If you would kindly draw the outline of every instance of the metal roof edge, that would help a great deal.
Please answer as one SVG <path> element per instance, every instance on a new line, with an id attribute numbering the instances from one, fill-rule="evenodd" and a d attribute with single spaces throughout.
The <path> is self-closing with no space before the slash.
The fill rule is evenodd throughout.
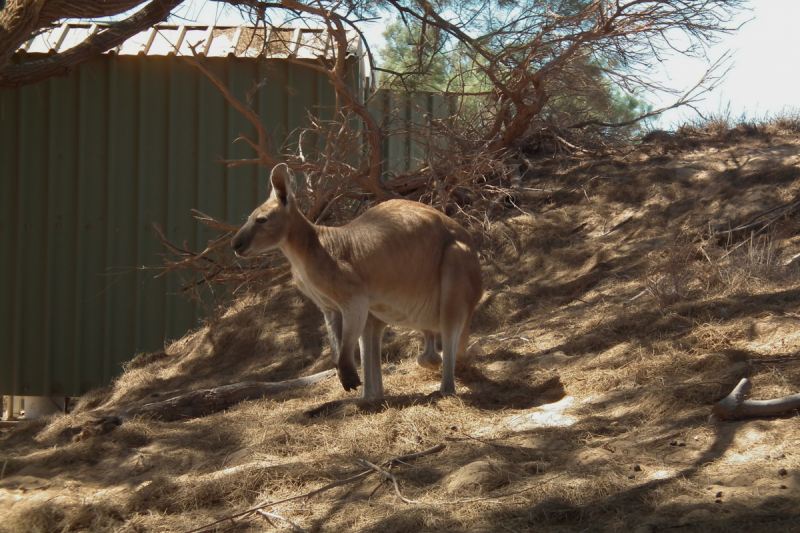
<path id="1" fill-rule="evenodd" d="M 268 33 L 264 27 L 251 25 L 223 26 L 196 24 L 167 24 L 157 25 L 131 37 L 120 45 L 106 52 L 106 54 L 160 56 L 193 54 L 192 50 L 207 57 L 250 57 L 313 59 L 321 57 L 334 57 L 335 47 L 330 45 L 331 38 L 326 27 L 270 26 Z M 112 24 L 75 21 L 65 21 L 60 25 L 37 35 L 23 44 L 18 51 L 47 54 L 63 52 L 84 42 L 87 38 Z M 348 41 L 348 57 L 359 57 L 363 55 L 363 46 L 359 32 L 346 29 Z M 269 43 L 281 43 L 272 36 L 288 31 L 292 31 L 292 37 L 285 42 L 285 46 L 270 47 Z M 242 38 L 246 35 L 249 41 L 243 43 Z"/>

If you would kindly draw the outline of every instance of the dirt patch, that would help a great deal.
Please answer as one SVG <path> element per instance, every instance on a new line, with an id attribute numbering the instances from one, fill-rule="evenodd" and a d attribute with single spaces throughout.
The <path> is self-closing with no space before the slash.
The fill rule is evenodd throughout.
<path id="1" fill-rule="evenodd" d="M 275 526 L 290 529 L 289 519 L 308 531 L 662 531 L 796 531 L 800 526 L 800 434 L 794 416 L 709 424 L 710 405 L 727 395 L 743 376 L 754 382 L 753 399 L 797 394 L 800 379 L 798 302 L 800 298 L 800 216 L 792 210 L 749 233 L 723 234 L 793 201 L 800 195 L 800 140 L 775 136 L 713 142 L 667 140 L 599 158 L 534 162 L 515 205 L 495 214 L 479 233 L 486 294 L 474 316 L 471 354 L 457 368 L 458 397 L 429 397 L 438 387 L 439 375 L 415 366 L 423 342 L 416 332 L 389 330 L 383 347 L 386 400 L 360 403 L 333 378 L 196 419 L 170 422 L 133 417 L 109 432 L 72 441 L 92 418 L 111 416 L 190 391 L 245 381 L 279 381 L 313 374 L 331 367 L 321 313 L 293 287 L 285 271 L 265 290 L 235 303 L 225 315 L 156 354 L 142 354 L 110 388 L 87 395 L 73 413 L 1 431 L 0 531 L 259 531 L 273 526 L 257 513 L 238 516 L 257 504 L 284 501 L 267 509 Z M 374 472 L 310 498 L 289 500 L 365 472 L 362 459 L 375 464 L 445 443 L 442 451 L 387 467 L 399 489 Z M 304 413 L 327 404 L 315 419 Z"/>

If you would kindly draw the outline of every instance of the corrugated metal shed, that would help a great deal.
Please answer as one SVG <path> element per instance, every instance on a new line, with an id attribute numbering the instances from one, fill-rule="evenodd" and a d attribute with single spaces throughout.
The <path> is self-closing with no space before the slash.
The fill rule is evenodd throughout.
<path id="1" fill-rule="evenodd" d="M 267 80 L 252 102 L 278 146 L 297 144 L 295 129 L 305 123 L 307 111 L 325 119 L 335 99 L 327 77 L 313 69 L 280 59 L 287 56 L 312 59 L 331 51 L 325 30 L 279 30 L 267 37 L 267 55 L 256 53 L 258 29 L 161 26 L 127 41 L 115 53 L 105 54 L 77 68 L 71 75 L 14 90 L 0 90 L 0 256 L 0 394 L 74 396 L 108 383 L 136 352 L 160 350 L 166 339 L 179 338 L 195 325 L 203 310 L 176 293 L 181 285 L 177 278 L 158 278 L 134 267 L 159 264 L 160 244 L 149 224 L 159 222 L 173 241 L 201 249 L 211 235 L 191 217 L 190 208 L 238 223 L 266 196 L 269 170 L 247 165 L 228 169 L 218 160 L 251 158 L 254 153 L 245 143 L 232 143 L 240 132 L 254 136 L 253 128 L 194 67 L 174 58 L 193 46 L 239 99 L 252 89 L 255 80 Z M 21 57 L 68 49 L 102 27 L 68 23 L 27 43 Z M 359 67 L 358 42 L 352 41 L 351 84 L 359 86 L 366 77 Z"/>
<path id="2" fill-rule="evenodd" d="M 290 57 L 301 59 L 333 58 L 335 53 L 334 43 L 327 29 L 274 27 L 268 28 L 176 25 L 158 25 L 147 31 L 137 34 L 107 53 L 123 55 L 167 56 L 171 54 L 190 56 L 197 54 L 207 57 L 238 57 L 280 59 Z M 28 53 L 44 54 L 62 52 L 72 48 L 97 32 L 108 31 L 108 25 L 66 22 L 59 27 L 36 36 L 19 49 Z M 361 42 L 357 32 L 350 30 L 346 32 L 348 40 L 348 55 L 362 57 Z"/>

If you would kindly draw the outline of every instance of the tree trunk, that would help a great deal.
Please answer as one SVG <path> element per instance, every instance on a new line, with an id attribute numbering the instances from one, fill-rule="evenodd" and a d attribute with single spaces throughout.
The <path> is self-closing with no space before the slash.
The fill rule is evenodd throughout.
<path id="1" fill-rule="evenodd" d="M 37 24 L 44 0 L 8 0 L 0 13 L 0 70 L 4 67 L 22 43 L 29 39 L 33 31 L 37 28 Z"/>

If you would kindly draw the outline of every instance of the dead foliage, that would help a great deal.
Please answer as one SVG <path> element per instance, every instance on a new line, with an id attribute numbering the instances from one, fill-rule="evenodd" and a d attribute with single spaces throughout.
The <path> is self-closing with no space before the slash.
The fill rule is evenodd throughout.
<path id="1" fill-rule="evenodd" d="M 726 143 L 700 137 L 694 146 L 667 147 L 648 144 L 596 158 L 527 159 L 514 203 L 502 204 L 473 228 L 480 240 L 486 294 L 474 317 L 471 357 L 457 369 L 458 397 L 430 398 L 440 378 L 414 364 L 422 342 L 414 332 L 388 331 L 384 351 L 384 382 L 389 397 L 380 402 L 359 402 L 333 379 L 238 404 L 202 418 L 170 422 L 134 416 L 107 433 L 72 439 L 87 424 L 185 393 L 245 381 L 275 382 L 314 374 L 331 367 L 320 312 L 280 274 L 203 327 L 156 354 L 139 356 L 108 389 L 88 395 L 73 412 L 3 431 L 0 443 L 0 531 L 297 531 L 598 531 L 679 529 L 689 531 L 796 531 L 800 512 L 800 436 L 794 416 L 710 424 L 711 408 L 746 377 L 754 384 L 752 400 L 796 395 L 800 381 L 800 318 L 795 307 L 800 294 L 798 215 L 792 208 L 800 188 L 792 169 L 800 163 L 800 140 L 795 136 L 761 135 Z M 388 467 L 386 461 L 441 446 L 441 451 Z M 729 240 L 721 235 L 755 221 L 764 223 Z M 324 406 L 318 417 L 305 413 Z"/>

